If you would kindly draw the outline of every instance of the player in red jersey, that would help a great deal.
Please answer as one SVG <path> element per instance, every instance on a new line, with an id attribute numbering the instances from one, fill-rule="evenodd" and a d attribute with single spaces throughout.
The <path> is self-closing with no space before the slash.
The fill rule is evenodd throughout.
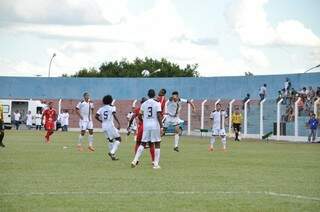
<path id="1" fill-rule="evenodd" d="M 127 132 L 128 130 L 128 136 L 130 133 L 130 128 L 132 123 L 134 119 L 136 119 L 137 127 L 136 136 L 135 153 L 137 152 L 138 147 L 139 147 L 142 140 L 143 130 L 143 121 L 142 117 L 140 113 L 140 107 L 137 107 L 134 111 L 134 112 L 130 120 L 129 121 L 128 127 Z M 150 148 L 150 154 L 152 162 L 153 164 L 155 157 L 155 149 L 154 145 L 151 145 Z M 147 98 L 143 97 L 140 102 L 141 104 L 147 100 Z"/>
<path id="2" fill-rule="evenodd" d="M 157 99 L 160 103 L 161 105 L 161 119 L 165 118 L 164 117 L 165 108 L 166 104 L 166 100 L 165 95 L 166 95 L 166 91 L 163 87 L 159 92 Z"/>
<path id="3" fill-rule="evenodd" d="M 57 119 L 57 113 L 55 109 L 53 109 L 53 103 L 51 102 L 49 102 L 48 107 L 46 110 L 44 110 L 42 117 L 42 121 L 43 123 L 43 118 L 45 118 L 45 123 L 44 127 L 47 132 L 45 136 L 46 142 L 46 143 L 50 143 L 50 137 L 53 133 L 55 128 L 55 122 Z"/>

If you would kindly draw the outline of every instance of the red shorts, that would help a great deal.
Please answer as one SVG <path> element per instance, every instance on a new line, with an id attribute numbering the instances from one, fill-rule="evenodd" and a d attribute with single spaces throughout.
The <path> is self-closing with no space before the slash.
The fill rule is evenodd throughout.
<path id="1" fill-rule="evenodd" d="M 143 133 L 143 126 L 138 126 L 136 134 L 136 140 L 137 142 L 141 142 Z"/>
<path id="2" fill-rule="evenodd" d="M 48 122 L 50 121 L 46 122 L 44 126 L 46 130 L 51 130 L 49 131 L 54 130 L 54 122 Z"/>

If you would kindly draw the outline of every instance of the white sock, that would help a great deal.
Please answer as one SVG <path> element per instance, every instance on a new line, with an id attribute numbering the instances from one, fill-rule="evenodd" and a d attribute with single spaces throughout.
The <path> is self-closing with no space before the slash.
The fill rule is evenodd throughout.
<path id="1" fill-rule="evenodd" d="M 111 151 L 110 152 L 111 154 L 115 154 L 120 144 L 121 143 L 117 140 L 115 140 L 113 144 L 113 147 Z"/>
<path id="2" fill-rule="evenodd" d="M 179 143 L 179 134 L 175 134 L 174 139 L 174 147 L 178 147 Z"/>
<path id="3" fill-rule="evenodd" d="M 138 148 L 134 158 L 134 162 L 140 161 L 139 160 L 139 159 L 142 154 L 144 150 L 144 148 L 141 144 Z"/>
<path id="4" fill-rule="evenodd" d="M 84 135 L 83 137 L 80 133 L 78 141 L 78 146 L 81 146 L 82 144 L 83 139 Z"/>
<path id="5" fill-rule="evenodd" d="M 109 151 L 110 153 L 113 148 L 113 142 L 108 142 L 109 144 L 108 143 L 109 149 Z"/>
<path id="6" fill-rule="evenodd" d="M 210 139 L 210 146 L 212 149 L 215 142 L 215 137 L 213 135 Z"/>
<path id="7" fill-rule="evenodd" d="M 93 141 L 94 139 L 93 135 L 89 135 L 88 138 L 88 142 L 90 147 L 94 146 L 93 145 Z"/>
<path id="8" fill-rule="evenodd" d="M 160 157 L 160 148 L 156 148 L 155 151 L 155 157 L 154 166 L 158 166 L 159 165 Z"/>
<path id="9" fill-rule="evenodd" d="M 223 149 L 226 149 L 226 137 L 224 137 L 220 140 L 222 141 Z"/>
<path id="10" fill-rule="evenodd" d="M 241 132 L 238 132 L 238 139 L 241 140 Z"/>

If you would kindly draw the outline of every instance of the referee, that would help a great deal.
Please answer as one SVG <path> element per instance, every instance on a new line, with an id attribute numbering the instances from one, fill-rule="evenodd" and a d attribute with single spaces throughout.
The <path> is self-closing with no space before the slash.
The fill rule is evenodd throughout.
<path id="1" fill-rule="evenodd" d="M 242 120 L 242 116 L 240 112 L 239 107 L 237 107 L 236 106 L 235 111 L 232 115 L 232 123 L 235 134 L 235 141 L 240 141 L 240 133 Z"/>
<path id="2" fill-rule="evenodd" d="M 4 136 L 4 120 L 3 111 L 3 107 L 1 103 L 0 105 L 0 147 L 4 148 L 6 146 L 2 143 Z"/>

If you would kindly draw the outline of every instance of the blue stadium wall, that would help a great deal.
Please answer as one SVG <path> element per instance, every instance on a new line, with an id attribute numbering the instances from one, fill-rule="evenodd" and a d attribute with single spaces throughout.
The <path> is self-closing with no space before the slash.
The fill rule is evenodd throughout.
<path id="1" fill-rule="evenodd" d="M 144 96 L 149 88 L 153 88 L 157 90 L 161 88 L 166 88 L 169 93 L 175 90 L 180 91 L 181 95 L 186 98 L 201 99 L 215 99 L 219 98 L 228 99 L 242 99 L 249 92 L 252 98 L 258 98 L 258 90 L 261 85 L 265 83 L 268 85 L 268 94 L 269 98 L 276 98 L 278 90 L 282 88 L 286 77 L 289 77 L 294 88 L 299 89 L 304 86 L 320 86 L 320 73 L 309 73 L 307 74 L 273 75 L 259 76 L 223 77 L 191 78 L 70 78 L 58 77 L 54 78 L 24 77 L 0 77 L 0 98 L 38 98 L 42 99 L 46 98 L 53 99 L 77 99 L 81 98 L 83 92 L 87 91 L 91 93 L 92 99 L 99 99 L 106 94 L 112 94 L 115 99 L 135 99 Z"/>

